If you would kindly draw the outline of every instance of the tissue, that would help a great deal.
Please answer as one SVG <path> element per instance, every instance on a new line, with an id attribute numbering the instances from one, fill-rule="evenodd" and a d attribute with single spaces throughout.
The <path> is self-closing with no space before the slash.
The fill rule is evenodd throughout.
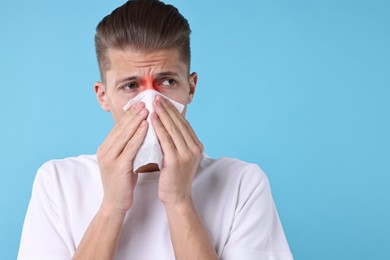
<path id="1" fill-rule="evenodd" d="M 135 97 L 128 101 L 128 102 L 123 108 L 124 111 L 126 111 L 134 104 L 140 101 L 144 102 L 146 108 L 149 112 L 147 119 L 149 126 L 144 140 L 134 160 L 133 167 L 135 172 L 141 167 L 148 164 L 153 163 L 157 164 L 160 170 L 162 168 L 163 156 L 161 148 L 156 134 L 151 121 L 151 114 L 154 112 L 153 103 L 157 95 L 161 95 L 172 103 L 180 113 L 184 110 L 184 105 L 175 101 L 164 95 L 152 89 L 148 89 L 143 91 Z"/>

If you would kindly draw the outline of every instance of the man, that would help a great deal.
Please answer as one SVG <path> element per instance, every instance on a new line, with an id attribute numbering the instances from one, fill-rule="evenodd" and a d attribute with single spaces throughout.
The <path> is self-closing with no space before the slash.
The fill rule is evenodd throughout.
<path id="1" fill-rule="evenodd" d="M 267 178 L 258 166 L 233 159 L 224 158 L 217 160 L 209 158 L 203 154 L 203 146 L 185 118 L 186 107 L 192 100 L 196 89 L 197 73 L 190 73 L 190 28 L 187 21 L 174 7 L 155 0 L 136 0 L 127 2 L 102 20 L 97 27 L 95 42 L 102 82 L 97 82 L 94 87 L 97 99 L 104 111 L 111 111 L 115 123 L 114 127 L 98 150 L 96 156 L 83 156 L 48 162 L 39 169 L 36 177 L 23 231 L 19 253 L 19 259 L 194 259 L 292 259 L 273 201 Z M 134 169 L 134 161 L 147 133 L 150 128 L 157 137 L 162 150 L 163 158 L 162 164 L 148 163 Z M 150 108 L 145 102 L 135 102 L 128 110 L 123 109 L 129 101 L 150 90 L 159 92 Z M 171 102 L 177 102 L 184 105 L 184 111 L 180 112 Z"/>

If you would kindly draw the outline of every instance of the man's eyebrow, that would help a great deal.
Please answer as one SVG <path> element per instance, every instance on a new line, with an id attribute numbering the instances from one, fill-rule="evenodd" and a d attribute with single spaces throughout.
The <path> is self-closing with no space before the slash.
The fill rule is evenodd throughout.
<path id="1" fill-rule="evenodd" d="M 124 79 L 119 79 L 115 82 L 115 86 L 117 86 L 125 82 L 137 80 L 139 78 L 136 76 L 129 76 L 131 77 L 122 78 Z"/>
<path id="2" fill-rule="evenodd" d="M 177 72 L 169 71 L 163 71 L 165 72 L 160 72 L 155 74 L 154 76 L 155 78 L 170 77 L 179 77 L 179 74 Z M 138 80 L 141 78 L 137 76 L 130 76 L 128 77 L 124 77 L 126 78 L 119 79 L 116 81 L 115 82 L 115 86 L 117 86 L 124 83 L 124 82 L 135 81 L 133 80 Z"/>
<path id="3" fill-rule="evenodd" d="M 168 76 L 178 77 L 179 75 L 178 73 L 171 71 L 163 71 L 165 72 L 156 73 L 156 77 L 170 77 Z"/>

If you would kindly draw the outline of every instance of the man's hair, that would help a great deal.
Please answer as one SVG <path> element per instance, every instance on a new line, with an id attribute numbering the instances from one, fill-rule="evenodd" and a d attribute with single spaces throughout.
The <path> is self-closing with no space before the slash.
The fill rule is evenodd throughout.
<path id="1" fill-rule="evenodd" d="M 176 48 L 179 52 L 182 60 L 189 68 L 190 64 L 190 36 L 191 30 L 188 22 L 179 12 L 174 6 L 166 4 L 157 0 L 131 0 L 114 10 L 111 14 L 103 18 L 96 28 L 95 43 L 97 57 L 100 71 L 101 79 L 105 81 L 105 73 L 110 67 L 110 62 L 107 55 L 108 49 L 114 49 L 125 50 L 130 48 L 139 51 L 151 51 L 155 50 Z"/>

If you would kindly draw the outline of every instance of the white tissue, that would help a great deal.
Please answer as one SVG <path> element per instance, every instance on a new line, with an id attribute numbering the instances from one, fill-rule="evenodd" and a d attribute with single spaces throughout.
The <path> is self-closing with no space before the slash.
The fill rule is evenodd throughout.
<path id="1" fill-rule="evenodd" d="M 148 164 L 152 163 L 156 163 L 161 170 L 162 166 L 163 158 L 161 147 L 159 143 L 158 139 L 153 127 L 150 116 L 154 112 L 153 103 L 157 95 L 161 95 L 172 103 L 180 113 L 184 110 L 184 105 L 175 101 L 164 95 L 154 90 L 149 89 L 143 91 L 135 97 L 128 101 L 128 102 L 123 108 L 126 112 L 132 105 L 140 101 L 144 102 L 146 108 L 149 112 L 147 119 L 149 126 L 144 140 L 135 158 L 133 165 L 133 169 L 136 171 L 141 167 Z"/>

